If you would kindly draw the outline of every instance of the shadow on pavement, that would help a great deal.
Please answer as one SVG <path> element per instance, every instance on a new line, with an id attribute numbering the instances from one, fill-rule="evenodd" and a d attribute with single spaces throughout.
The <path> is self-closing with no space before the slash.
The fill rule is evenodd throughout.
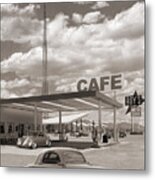
<path id="1" fill-rule="evenodd" d="M 98 148 L 100 147 L 92 142 L 84 142 L 78 141 L 80 142 L 76 141 L 77 142 L 71 141 L 67 142 L 53 141 L 51 146 L 54 147 L 68 147 L 80 149 L 94 148 Z"/>

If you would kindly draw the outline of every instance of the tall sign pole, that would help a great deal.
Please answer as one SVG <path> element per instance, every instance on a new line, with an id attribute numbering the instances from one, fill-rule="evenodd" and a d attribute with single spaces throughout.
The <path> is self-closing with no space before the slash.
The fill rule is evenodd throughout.
<path id="1" fill-rule="evenodd" d="M 117 141 L 117 133 L 116 120 L 116 108 L 114 105 L 113 112 L 113 121 L 114 119 L 113 126 L 114 140 L 115 141 Z M 114 91 L 114 98 L 116 101 L 116 91 Z"/>
<path id="2" fill-rule="evenodd" d="M 125 105 L 129 107 L 128 108 L 126 112 L 126 114 L 131 113 L 131 133 L 134 133 L 135 129 L 134 121 L 134 117 L 140 117 L 141 115 L 141 110 L 140 105 L 142 105 L 145 101 L 145 99 L 141 96 L 143 95 L 138 95 L 137 91 L 135 91 L 133 95 L 127 96 L 125 98 Z"/>
<path id="3" fill-rule="evenodd" d="M 48 93 L 48 87 L 47 74 L 48 70 L 47 72 L 47 29 L 46 14 L 46 3 L 44 3 L 43 6 L 43 11 L 44 21 L 43 36 L 43 54 L 42 69 L 43 82 L 42 87 L 42 95 L 47 95 Z"/>
<path id="4" fill-rule="evenodd" d="M 130 112 L 131 116 L 131 131 L 133 134 L 134 130 L 134 118 L 132 114 L 132 110 L 133 108 L 131 106 L 131 114 Z"/>

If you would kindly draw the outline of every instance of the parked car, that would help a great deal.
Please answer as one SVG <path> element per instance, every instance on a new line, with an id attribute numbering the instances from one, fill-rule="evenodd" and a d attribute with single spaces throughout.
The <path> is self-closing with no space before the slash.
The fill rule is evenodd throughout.
<path id="1" fill-rule="evenodd" d="M 59 168 L 96 168 L 103 169 L 103 167 L 95 166 L 91 165 L 85 158 L 83 154 L 79 150 L 71 148 L 64 148 L 56 147 L 58 148 L 53 148 L 44 150 L 40 153 L 35 161 L 27 166 L 25 167 L 38 167 Z"/>
<path id="2" fill-rule="evenodd" d="M 48 136 L 45 134 L 41 132 L 31 132 L 31 134 L 30 135 L 24 136 L 20 138 L 18 138 L 17 142 L 17 146 L 20 147 L 30 148 L 35 149 L 38 147 L 46 146 L 50 147 L 51 145 L 51 141 L 49 137 L 50 136 Z"/>
<path id="3" fill-rule="evenodd" d="M 60 136 L 59 133 L 49 133 L 47 134 L 51 141 L 51 142 L 60 141 L 59 136 Z M 61 141 L 67 142 L 69 137 L 69 134 L 68 133 L 64 133 L 63 135 L 62 133 L 62 137 Z"/>

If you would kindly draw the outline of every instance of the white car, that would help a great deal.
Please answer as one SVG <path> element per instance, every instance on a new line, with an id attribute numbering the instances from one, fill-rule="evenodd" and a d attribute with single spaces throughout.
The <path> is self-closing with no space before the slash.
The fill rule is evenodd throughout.
<path id="1" fill-rule="evenodd" d="M 24 136 L 20 138 L 18 138 L 17 142 L 17 146 L 20 147 L 25 148 L 29 148 L 36 149 L 38 147 L 42 147 L 46 146 L 50 147 L 52 144 L 50 138 L 48 137 L 49 136 L 41 132 L 31 132 L 31 134 L 26 136 Z"/>
<path id="2" fill-rule="evenodd" d="M 51 149 L 44 150 L 40 153 L 34 163 L 30 164 L 27 166 L 25 167 L 29 167 L 52 168 L 92 168 L 103 169 L 103 167 L 95 166 L 91 164 L 86 160 L 84 156 L 79 150 L 71 148 L 49 148 Z"/>

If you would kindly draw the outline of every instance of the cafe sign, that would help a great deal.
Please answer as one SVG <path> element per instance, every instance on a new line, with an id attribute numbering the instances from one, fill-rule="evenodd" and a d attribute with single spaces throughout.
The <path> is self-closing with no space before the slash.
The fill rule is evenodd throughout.
<path id="1" fill-rule="evenodd" d="M 79 92 L 84 91 L 106 91 L 122 89 L 123 78 L 122 74 L 114 74 L 116 75 L 112 74 L 114 75 L 109 75 L 100 77 L 87 79 L 85 78 L 80 79 L 77 83 L 77 89 Z"/>

